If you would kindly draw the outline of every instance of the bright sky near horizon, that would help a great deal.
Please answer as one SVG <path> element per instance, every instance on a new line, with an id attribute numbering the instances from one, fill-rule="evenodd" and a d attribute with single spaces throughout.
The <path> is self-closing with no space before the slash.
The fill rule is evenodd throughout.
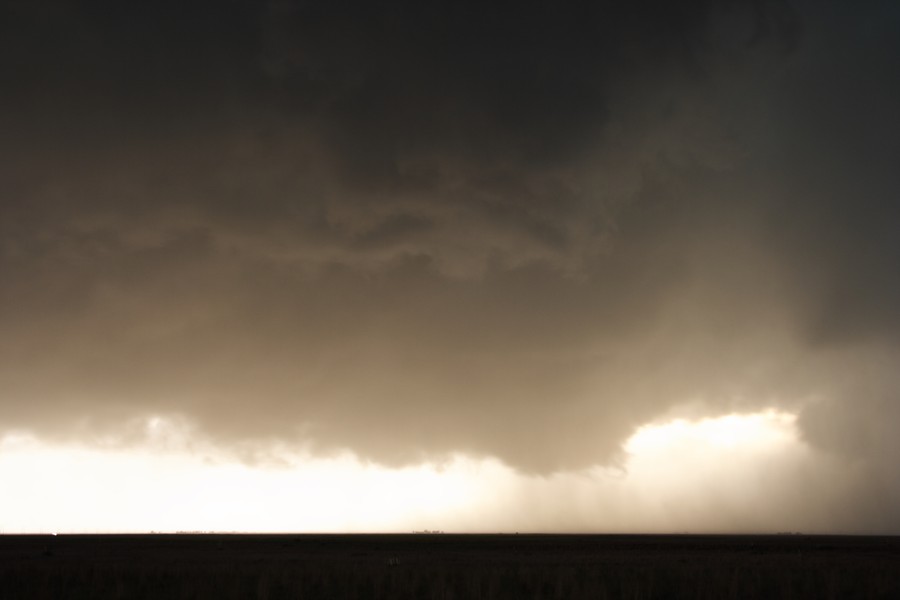
<path id="1" fill-rule="evenodd" d="M 155 532 L 399 532 L 437 530 L 452 532 L 573 531 L 612 532 L 698 532 L 711 531 L 773 532 L 825 527 L 826 513 L 810 514 L 796 505 L 776 512 L 760 508 L 759 497 L 770 494 L 779 477 L 791 477 L 814 466 L 809 451 L 797 437 L 796 416 L 772 410 L 696 420 L 680 419 L 640 427 L 626 442 L 621 466 L 601 467 L 543 477 L 520 474 L 495 460 L 455 456 L 446 461 L 393 469 L 366 463 L 348 453 L 330 458 L 283 455 L 260 465 L 225 456 L 213 448 L 191 448 L 188 433 L 157 417 L 147 422 L 148 442 L 132 448 L 92 448 L 70 444 L 50 444 L 24 434 L 7 434 L 0 442 L 0 480 L 11 493 L 0 494 L 0 533 Z M 706 510 L 729 514 L 726 521 L 709 520 Z"/>

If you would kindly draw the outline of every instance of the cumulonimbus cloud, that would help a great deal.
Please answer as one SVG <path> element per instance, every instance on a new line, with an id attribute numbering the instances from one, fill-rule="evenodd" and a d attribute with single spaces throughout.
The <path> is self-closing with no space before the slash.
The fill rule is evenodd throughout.
<path id="1" fill-rule="evenodd" d="M 18 83 L 4 101 L 0 270 L 0 417 L 6 424 L 56 435 L 115 425 L 141 414 L 178 414 L 221 441 L 281 439 L 327 452 L 345 447 L 372 461 L 398 465 L 456 452 L 495 457 L 525 471 L 545 473 L 610 462 L 634 428 L 686 402 L 706 406 L 710 415 L 774 405 L 797 412 L 808 443 L 871 463 L 873 486 L 897 492 L 885 458 L 892 447 L 885 425 L 897 415 L 893 359 L 897 347 L 896 269 L 900 248 L 892 234 L 897 122 L 886 109 L 900 92 L 886 47 L 895 47 L 896 16 L 876 1 L 853 9 L 780 2 L 648 2 L 578 3 L 560 7 L 402 2 L 376 8 L 352 3 L 147 7 L 141 19 L 77 4 L 38 3 L 5 9 L 19 34 L 7 36 L 0 68 Z"/>

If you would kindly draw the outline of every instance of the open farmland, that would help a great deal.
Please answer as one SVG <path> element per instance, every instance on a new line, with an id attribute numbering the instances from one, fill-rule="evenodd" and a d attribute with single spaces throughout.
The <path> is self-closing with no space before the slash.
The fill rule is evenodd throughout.
<path id="1" fill-rule="evenodd" d="M 892 537 L 744 536 L 487 535 L 171 535 L 0 536 L 0 598 L 182 598 L 186 599 L 261 598 L 480 599 L 727 598 L 887 599 L 900 597 L 900 539 Z"/>

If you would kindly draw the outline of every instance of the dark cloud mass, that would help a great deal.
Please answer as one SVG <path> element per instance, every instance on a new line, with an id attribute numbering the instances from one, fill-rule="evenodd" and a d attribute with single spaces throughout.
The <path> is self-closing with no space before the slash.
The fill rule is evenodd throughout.
<path id="1" fill-rule="evenodd" d="M 851 3 L 771 0 L 594 2 L 170 2 L 48 2 L 5 2 L 0 21 L 0 424 L 58 437 L 115 431 L 129 420 L 149 415 L 179 415 L 224 444 L 277 439 L 325 453 L 347 448 L 377 463 L 404 464 L 458 452 L 499 458 L 517 469 L 541 474 L 615 461 L 622 441 L 638 426 L 690 404 L 710 415 L 775 406 L 799 414 L 802 435 L 813 447 L 861 466 L 868 482 L 837 521 L 856 528 L 900 528 L 900 481 L 896 476 L 900 333 L 900 240 L 897 236 L 900 140 L 900 15 L 890 0 Z"/>

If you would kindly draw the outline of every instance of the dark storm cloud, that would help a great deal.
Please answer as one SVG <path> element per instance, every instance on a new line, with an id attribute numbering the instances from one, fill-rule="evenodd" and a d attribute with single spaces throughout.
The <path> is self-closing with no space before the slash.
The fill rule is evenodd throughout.
<path id="1" fill-rule="evenodd" d="M 886 425 L 900 418 L 893 372 L 898 340 L 897 170 L 897 13 L 890 3 L 666 2 L 627 3 L 309 2 L 156 3 L 142 7 L 102 2 L 22 2 L 3 5 L 0 65 L 6 85 L 0 99 L 2 212 L 0 216 L 0 417 L 7 426 L 57 435 L 115 429 L 118 423 L 149 414 L 180 414 L 223 442 L 281 438 L 327 451 L 347 447 L 366 458 L 396 464 L 458 452 L 497 457 L 520 469 L 544 472 L 610 461 L 632 429 L 688 402 L 714 414 L 773 405 L 800 412 L 804 435 L 814 447 L 864 461 L 874 488 L 897 497 Z M 882 507 L 867 525 L 898 521 Z"/>

